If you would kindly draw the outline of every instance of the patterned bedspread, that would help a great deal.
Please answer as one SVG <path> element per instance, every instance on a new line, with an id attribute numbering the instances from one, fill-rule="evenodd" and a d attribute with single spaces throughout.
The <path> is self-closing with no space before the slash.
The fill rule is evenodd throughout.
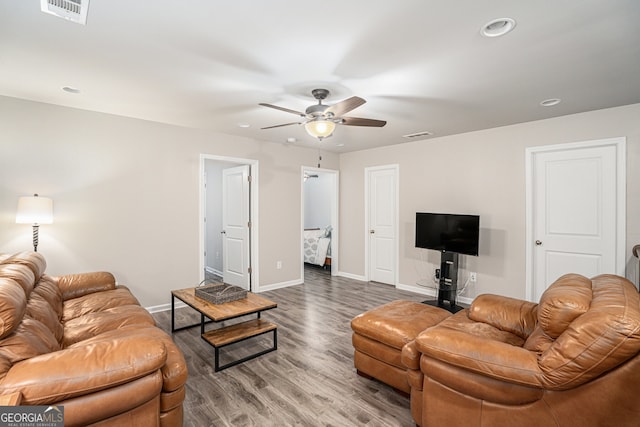
<path id="1" fill-rule="evenodd" d="M 316 265 L 323 266 L 330 246 L 331 239 L 328 237 L 322 237 L 325 231 L 321 230 L 304 230 L 304 262 Z"/>

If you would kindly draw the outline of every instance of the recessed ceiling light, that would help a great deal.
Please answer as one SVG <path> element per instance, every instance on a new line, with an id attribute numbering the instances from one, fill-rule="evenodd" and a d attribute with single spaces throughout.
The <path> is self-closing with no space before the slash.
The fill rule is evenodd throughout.
<path id="1" fill-rule="evenodd" d="M 250 126 L 250 124 L 246 123 L 238 123 L 238 127 L 243 128 L 249 128 Z"/>
<path id="2" fill-rule="evenodd" d="M 294 143 L 298 140 L 294 137 L 288 137 L 287 140 L 288 143 Z"/>
<path id="3" fill-rule="evenodd" d="M 508 18 L 499 18 L 491 21 L 484 25 L 481 29 L 481 34 L 486 37 L 498 37 L 506 34 L 511 31 L 515 28 L 516 24 L 515 20 Z"/>
<path id="4" fill-rule="evenodd" d="M 66 86 L 62 88 L 63 91 L 74 94 L 78 94 L 80 93 L 80 89 L 68 86 Z"/>
<path id="5" fill-rule="evenodd" d="M 549 107 L 557 105 L 561 102 L 561 99 L 557 98 L 550 98 L 552 99 L 547 99 L 540 102 L 540 105 L 545 107 Z"/>
<path id="6" fill-rule="evenodd" d="M 338 147 L 342 147 L 346 145 L 343 143 L 339 143 L 335 145 Z"/>

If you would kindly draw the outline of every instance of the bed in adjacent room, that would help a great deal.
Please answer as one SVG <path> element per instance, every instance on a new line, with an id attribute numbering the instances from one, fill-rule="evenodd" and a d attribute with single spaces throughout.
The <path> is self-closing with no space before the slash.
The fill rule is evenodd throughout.
<path id="1" fill-rule="evenodd" d="M 331 225 L 325 228 L 305 229 L 304 232 L 304 241 L 303 258 L 305 263 L 311 264 L 323 267 L 331 265 Z"/>

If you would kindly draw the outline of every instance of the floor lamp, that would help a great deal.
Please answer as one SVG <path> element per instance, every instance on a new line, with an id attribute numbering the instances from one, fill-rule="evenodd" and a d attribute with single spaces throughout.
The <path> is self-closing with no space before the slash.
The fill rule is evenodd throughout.
<path id="1" fill-rule="evenodd" d="M 34 251 L 37 253 L 39 225 L 42 224 L 50 224 L 53 222 L 52 205 L 52 199 L 44 197 L 39 197 L 37 193 L 32 196 L 19 197 L 16 219 L 16 223 L 21 224 L 32 224 L 33 228 L 33 241 Z"/>

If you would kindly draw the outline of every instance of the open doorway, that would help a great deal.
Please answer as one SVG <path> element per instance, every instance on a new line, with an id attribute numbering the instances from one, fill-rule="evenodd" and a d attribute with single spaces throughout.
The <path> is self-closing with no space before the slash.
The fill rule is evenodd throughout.
<path id="1" fill-rule="evenodd" d="M 259 290 L 257 265 L 258 229 L 257 213 L 258 187 L 258 163 L 254 160 L 201 154 L 200 166 L 200 280 L 212 278 L 256 292 Z"/>
<path id="2" fill-rule="evenodd" d="M 301 177 L 302 204 L 301 209 L 302 238 L 301 247 L 302 254 L 301 277 L 304 278 L 305 267 L 312 269 L 317 272 L 323 271 L 331 275 L 337 275 L 338 269 L 339 232 L 338 221 L 338 204 L 339 172 L 335 170 L 307 167 L 303 167 Z"/>

